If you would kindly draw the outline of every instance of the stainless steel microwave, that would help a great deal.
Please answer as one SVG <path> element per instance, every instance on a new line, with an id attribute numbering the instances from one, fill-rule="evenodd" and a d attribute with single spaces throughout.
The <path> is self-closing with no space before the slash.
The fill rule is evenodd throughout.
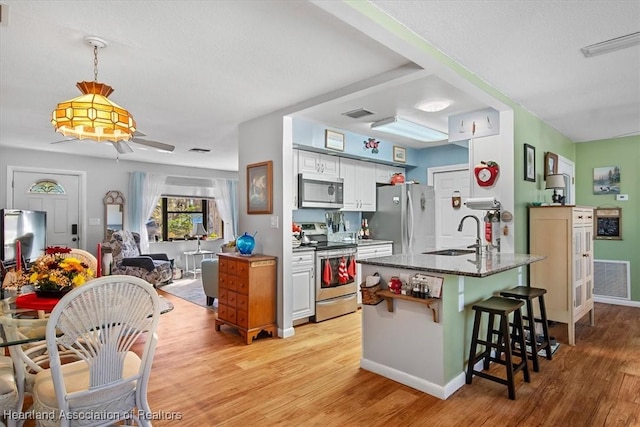
<path id="1" fill-rule="evenodd" d="M 339 178 L 325 178 L 314 175 L 313 176 L 302 174 L 298 174 L 298 192 L 299 208 L 327 208 L 338 209 L 343 207 L 343 179 Z"/>

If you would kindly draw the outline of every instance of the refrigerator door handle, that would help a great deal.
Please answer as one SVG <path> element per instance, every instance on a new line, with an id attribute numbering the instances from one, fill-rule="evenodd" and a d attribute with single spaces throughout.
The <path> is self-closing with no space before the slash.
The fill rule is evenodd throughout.
<path id="1" fill-rule="evenodd" d="M 408 205 L 407 218 L 408 222 L 407 226 L 408 242 L 408 251 L 411 252 L 412 250 L 413 230 L 414 228 L 413 205 L 410 191 L 407 191 L 407 201 Z"/>

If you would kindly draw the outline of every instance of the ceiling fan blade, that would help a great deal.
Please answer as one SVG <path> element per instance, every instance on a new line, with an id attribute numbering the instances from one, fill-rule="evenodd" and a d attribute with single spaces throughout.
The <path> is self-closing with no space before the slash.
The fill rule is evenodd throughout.
<path id="1" fill-rule="evenodd" d="M 123 154 L 131 153 L 134 151 L 133 150 L 126 142 L 122 141 L 117 141 L 119 142 L 112 142 L 118 153 Z"/>
<path id="2" fill-rule="evenodd" d="M 79 139 L 75 138 L 66 138 L 61 140 L 50 142 L 50 144 L 57 144 L 67 142 L 76 141 Z"/>
<path id="3" fill-rule="evenodd" d="M 175 148 L 175 146 L 157 141 L 142 139 L 135 137 L 131 139 L 131 142 L 164 151 L 173 152 Z"/>

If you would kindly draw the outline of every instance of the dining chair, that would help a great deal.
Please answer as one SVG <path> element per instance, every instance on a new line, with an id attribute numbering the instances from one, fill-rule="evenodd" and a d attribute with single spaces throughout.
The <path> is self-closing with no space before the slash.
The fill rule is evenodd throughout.
<path id="1" fill-rule="evenodd" d="M 134 420 L 138 426 L 151 426 L 151 413 L 147 398 L 147 388 L 157 341 L 156 331 L 160 313 L 160 302 L 156 291 L 151 284 L 139 278 L 123 275 L 112 275 L 92 280 L 86 284 L 71 291 L 62 298 L 51 313 L 46 326 L 46 339 L 49 356 L 50 368 L 42 370 L 36 374 L 33 389 L 33 410 L 37 413 L 59 414 L 55 419 L 36 420 L 36 426 L 69 426 L 72 419 L 92 420 L 88 425 L 94 426 L 111 425 L 119 420 Z M 74 362 L 62 364 L 59 347 L 72 352 L 79 360 Z M 147 337 L 140 356 L 131 350 L 131 346 L 143 337 Z"/>
<path id="2" fill-rule="evenodd" d="M 10 427 L 17 426 L 16 417 L 6 416 L 9 414 L 16 411 L 19 398 L 17 386 L 14 374 L 13 363 L 11 358 L 7 356 L 0 356 L 0 419 L 4 418 Z M 0 426 L 4 426 L 1 420 L 0 422 Z"/>

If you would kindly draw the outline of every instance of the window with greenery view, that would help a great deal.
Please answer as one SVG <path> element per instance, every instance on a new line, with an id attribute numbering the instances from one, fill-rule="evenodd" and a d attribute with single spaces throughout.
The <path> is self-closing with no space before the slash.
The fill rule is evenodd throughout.
<path id="1" fill-rule="evenodd" d="M 208 233 L 207 239 L 217 239 L 223 237 L 223 225 L 214 199 L 202 199 L 189 197 L 162 196 L 147 224 L 147 230 L 149 237 L 149 241 L 159 241 L 188 240 L 197 238 L 193 235 L 194 225 L 198 223 L 203 223 Z"/>

